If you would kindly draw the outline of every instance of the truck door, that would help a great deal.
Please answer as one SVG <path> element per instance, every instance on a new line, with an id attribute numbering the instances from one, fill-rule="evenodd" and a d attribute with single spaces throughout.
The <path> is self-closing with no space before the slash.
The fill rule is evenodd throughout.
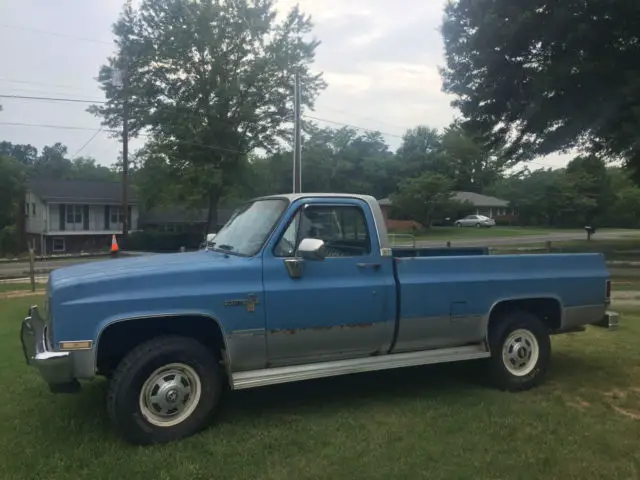
<path id="1" fill-rule="evenodd" d="M 264 251 L 263 270 L 267 335 L 267 357 L 271 366 L 365 356 L 381 353 L 390 344 L 395 320 L 395 284 L 390 257 L 381 257 L 377 233 L 368 226 L 374 225 L 372 215 L 366 203 L 359 199 L 322 199 L 300 201 L 289 209 L 289 214 Z M 323 261 L 303 260 L 296 257 L 295 250 L 304 237 L 324 240 L 326 257 Z M 286 261 L 295 263 L 300 268 L 293 275 Z"/>

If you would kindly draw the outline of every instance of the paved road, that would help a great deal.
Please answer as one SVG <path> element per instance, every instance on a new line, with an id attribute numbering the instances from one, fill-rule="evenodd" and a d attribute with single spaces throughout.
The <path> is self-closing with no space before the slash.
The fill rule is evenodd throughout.
<path id="1" fill-rule="evenodd" d="M 540 235 L 530 235 L 511 237 L 495 237 L 464 239 L 460 238 L 451 240 L 451 246 L 487 246 L 510 245 L 541 243 L 548 241 L 566 241 L 586 239 L 586 233 L 576 232 L 560 232 Z M 636 238 L 640 241 L 640 232 L 635 232 L 627 230 L 615 231 L 617 230 L 610 230 L 597 233 L 592 237 L 595 240 L 605 240 L 631 238 Z M 446 245 L 447 239 L 442 238 L 437 240 L 425 240 L 417 242 L 418 246 L 428 247 Z"/>
<path id="2" fill-rule="evenodd" d="M 40 261 L 36 261 L 35 264 L 36 275 L 41 274 L 46 274 L 56 268 L 90 262 L 103 261 L 107 261 L 111 260 L 111 257 L 93 257 L 91 258 L 75 258 L 51 260 Z M 2 262 L 0 265 L 0 278 L 14 278 L 29 276 L 29 262 Z"/>
<path id="3" fill-rule="evenodd" d="M 586 234 L 579 232 L 560 232 L 548 234 L 511 237 L 497 237 L 462 239 L 455 239 L 451 241 L 452 246 L 491 246 L 542 243 L 546 241 L 566 241 L 586 238 Z M 36 261 L 36 273 L 47 273 L 53 269 L 76 264 L 95 261 L 108 261 L 110 257 L 100 257 L 98 258 L 81 258 L 45 261 Z M 0 264 L 0 278 L 15 278 L 29 276 L 29 262 L 9 262 Z M 600 240 L 630 238 L 640 238 L 640 231 L 636 232 L 627 230 L 607 230 L 596 234 L 593 239 Z M 419 247 L 446 246 L 446 238 L 441 238 L 437 240 L 423 241 L 416 242 Z M 399 239 L 397 243 L 402 244 L 404 239 Z"/>

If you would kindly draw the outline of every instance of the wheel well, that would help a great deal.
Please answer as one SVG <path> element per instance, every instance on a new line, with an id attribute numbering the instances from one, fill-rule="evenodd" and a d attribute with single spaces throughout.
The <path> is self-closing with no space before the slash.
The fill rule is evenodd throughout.
<path id="1" fill-rule="evenodd" d="M 561 328 L 562 312 L 560 303 L 557 299 L 551 298 L 533 298 L 529 299 L 518 299 L 502 301 L 495 305 L 490 314 L 489 321 L 489 329 L 493 322 L 507 314 L 514 311 L 525 311 L 534 315 L 540 319 L 550 330 L 557 330 Z"/>
<path id="2" fill-rule="evenodd" d="M 96 363 L 98 375 L 107 375 L 113 372 L 124 356 L 135 347 L 153 338 L 166 335 L 177 335 L 192 338 L 210 348 L 214 353 L 218 361 L 222 361 L 222 351 L 224 347 L 224 339 L 221 329 L 216 321 L 208 317 L 193 315 L 195 316 L 179 316 L 151 317 L 121 321 L 108 325 L 99 337 Z"/>

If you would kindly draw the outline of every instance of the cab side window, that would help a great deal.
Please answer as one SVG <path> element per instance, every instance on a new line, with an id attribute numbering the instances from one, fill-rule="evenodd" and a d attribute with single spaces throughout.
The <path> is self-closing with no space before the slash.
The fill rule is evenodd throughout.
<path id="1" fill-rule="evenodd" d="M 327 257 L 345 257 L 364 256 L 371 253 L 371 242 L 364 212 L 358 206 L 331 206 L 311 205 L 302 208 L 298 211 L 282 236 L 274 251 L 275 255 L 281 257 L 290 257 L 295 255 L 295 251 L 301 240 L 305 238 L 316 238 L 324 241 Z"/>

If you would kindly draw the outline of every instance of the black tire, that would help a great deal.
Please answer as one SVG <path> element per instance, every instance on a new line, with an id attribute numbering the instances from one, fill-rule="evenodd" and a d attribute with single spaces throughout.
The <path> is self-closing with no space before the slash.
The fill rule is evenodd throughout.
<path id="1" fill-rule="evenodd" d="M 116 369 L 109 383 L 107 398 L 107 412 L 117 431 L 130 443 L 142 445 L 165 443 L 192 435 L 200 431 L 209 424 L 218 407 L 222 388 L 222 378 L 221 369 L 212 351 L 200 343 L 192 339 L 178 336 L 166 336 L 150 340 L 136 347 L 125 356 Z M 192 412 L 181 422 L 171 426 L 160 426 L 150 422 L 143 412 L 141 405 L 141 391 L 146 381 L 159 369 L 169 364 L 178 364 L 189 367 L 191 375 L 194 371 L 198 378 L 200 395 L 198 401 L 194 400 Z"/>
<path id="2" fill-rule="evenodd" d="M 513 311 L 504 314 L 492 321 L 489 333 L 489 342 L 492 356 L 489 362 L 490 375 L 493 385 L 499 389 L 513 392 L 529 390 L 539 384 L 545 375 L 550 361 L 551 349 L 549 331 L 539 318 L 532 314 L 524 311 Z M 534 358 L 526 356 L 527 348 L 532 351 L 527 345 L 527 340 L 531 346 L 533 338 L 537 343 L 538 357 L 533 364 L 529 363 L 520 370 L 522 374 L 513 374 L 516 364 L 511 363 L 511 372 L 503 357 L 503 349 L 512 334 L 518 330 L 529 333 L 508 342 L 512 345 L 518 344 L 522 346 L 510 350 L 516 358 L 516 362 L 520 361 L 524 362 L 526 358 Z M 522 353 L 525 358 L 519 358 L 517 353 Z"/>

